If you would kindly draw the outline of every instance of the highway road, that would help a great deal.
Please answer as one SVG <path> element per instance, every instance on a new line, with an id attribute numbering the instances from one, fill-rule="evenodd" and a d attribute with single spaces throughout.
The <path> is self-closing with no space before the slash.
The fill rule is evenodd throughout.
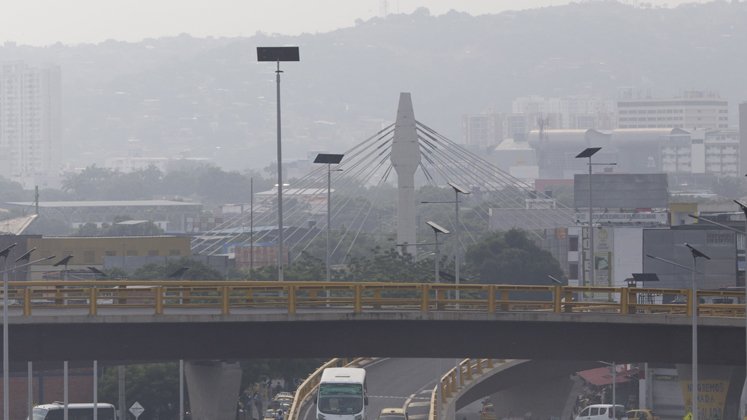
<path id="1" fill-rule="evenodd" d="M 406 408 L 411 420 L 426 420 L 429 407 L 431 392 L 442 375 L 452 368 L 459 359 L 389 358 L 376 360 L 365 366 L 367 373 L 367 384 L 369 400 L 368 411 L 368 420 L 375 420 L 382 409 L 391 407 Z M 307 404 L 300 409 L 300 420 L 315 420 L 315 405 Z"/>

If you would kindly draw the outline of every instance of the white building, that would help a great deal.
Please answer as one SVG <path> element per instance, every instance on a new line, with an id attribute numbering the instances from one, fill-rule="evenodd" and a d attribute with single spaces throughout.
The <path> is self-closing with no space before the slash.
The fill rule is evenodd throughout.
<path id="1" fill-rule="evenodd" d="M 671 128 L 694 129 L 729 129 L 728 116 L 728 101 L 720 98 L 716 93 L 699 91 L 687 91 L 681 97 L 660 99 L 626 99 L 617 101 L 618 128 Z"/>
<path id="2" fill-rule="evenodd" d="M 49 186 L 55 183 L 58 172 L 55 168 L 60 164 L 54 159 L 60 145 L 61 127 L 61 100 L 60 69 L 56 66 L 33 67 L 21 62 L 0 63 L 0 175 L 20 183 L 26 188 L 32 188 L 36 185 Z"/>

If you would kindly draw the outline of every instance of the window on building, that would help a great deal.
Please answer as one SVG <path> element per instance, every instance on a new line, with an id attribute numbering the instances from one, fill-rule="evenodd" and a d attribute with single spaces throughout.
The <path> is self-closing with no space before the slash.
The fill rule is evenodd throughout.
<path id="1" fill-rule="evenodd" d="M 148 252 L 148 256 L 159 256 L 159 251 L 157 250 L 149 250 Z"/>
<path id="2" fill-rule="evenodd" d="M 570 262 L 568 267 L 569 269 L 569 278 L 572 279 L 578 279 L 579 277 L 578 263 L 576 262 Z"/>
<path id="3" fill-rule="evenodd" d="M 574 252 L 579 250 L 579 240 L 578 236 L 569 236 L 569 251 Z"/>
<path id="4" fill-rule="evenodd" d="M 117 256 L 117 252 L 113 250 L 106 250 L 104 253 L 105 256 Z"/>

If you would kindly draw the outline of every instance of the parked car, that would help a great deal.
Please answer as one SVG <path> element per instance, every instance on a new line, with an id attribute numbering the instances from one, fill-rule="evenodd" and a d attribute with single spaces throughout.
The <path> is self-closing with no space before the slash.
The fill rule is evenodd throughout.
<path id="1" fill-rule="evenodd" d="M 594 404 L 584 408 L 575 418 L 575 420 L 603 420 L 616 419 L 622 420 L 627 419 L 625 409 L 623 405 L 601 404 Z"/>

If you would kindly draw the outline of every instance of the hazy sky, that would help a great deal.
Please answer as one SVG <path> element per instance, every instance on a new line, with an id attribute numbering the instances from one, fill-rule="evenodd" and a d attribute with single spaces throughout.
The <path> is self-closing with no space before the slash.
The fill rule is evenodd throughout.
<path id="1" fill-rule="evenodd" d="M 269 33 L 298 34 L 304 32 L 322 32 L 353 25 L 356 19 L 367 19 L 381 14 L 383 0 L 3 0 L 0 10 L 0 42 L 13 41 L 23 44 L 44 45 L 59 42 L 67 43 L 100 42 L 109 39 L 136 41 L 146 38 L 188 33 L 194 36 L 226 36 L 251 35 L 258 31 Z M 387 0 L 388 10 L 392 13 L 409 13 L 419 7 L 428 7 L 433 14 L 441 14 L 453 9 L 474 14 L 496 13 L 505 10 L 564 4 L 570 0 Z M 648 3 L 671 6 L 690 2 L 694 0 L 620 0 L 627 3 Z"/>

